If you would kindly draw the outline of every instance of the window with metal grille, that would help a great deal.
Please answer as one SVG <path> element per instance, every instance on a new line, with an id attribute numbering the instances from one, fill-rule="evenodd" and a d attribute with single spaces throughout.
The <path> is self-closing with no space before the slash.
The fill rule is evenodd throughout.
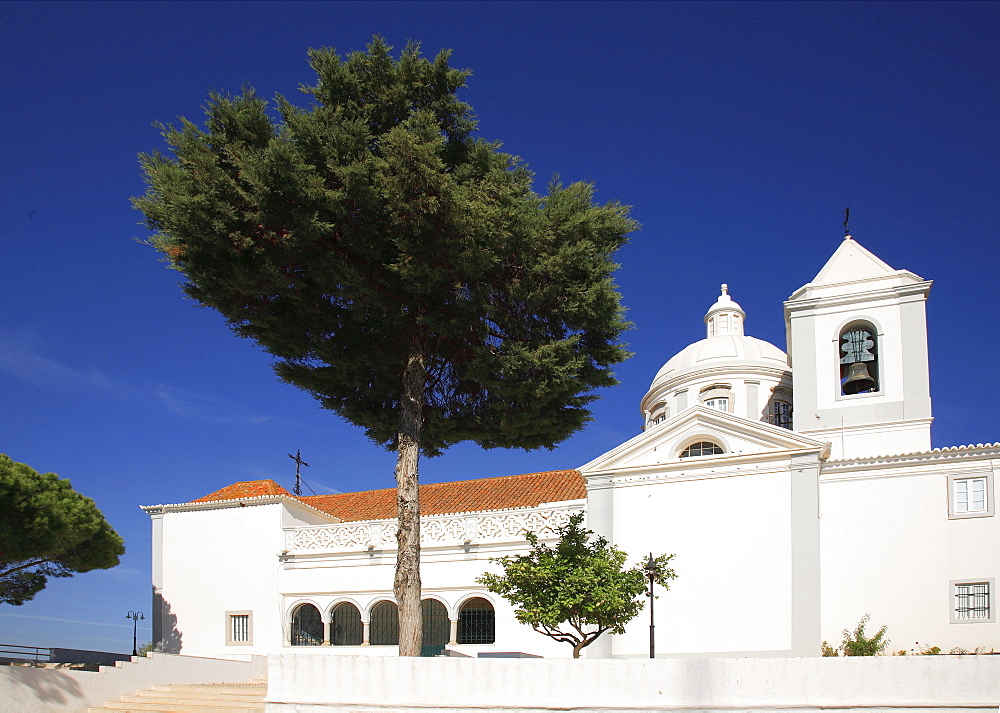
<path id="1" fill-rule="evenodd" d="M 398 645 L 399 638 L 398 612 L 396 603 L 389 601 L 380 601 L 372 608 L 370 623 L 370 645 Z"/>
<path id="2" fill-rule="evenodd" d="M 291 637 L 291 646 L 318 646 L 323 644 L 323 625 L 319 610 L 311 604 L 302 604 L 295 608 L 292 616 Z"/>
<path id="3" fill-rule="evenodd" d="M 246 642 L 249 638 L 249 615 L 233 615 L 231 618 L 231 639 L 235 642 Z"/>
<path id="4" fill-rule="evenodd" d="M 782 401 L 775 401 L 772 403 L 773 415 L 773 423 L 777 426 L 788 429 L 792 429 L 792 404 Z"/>
<path id="5" fill-rule="evenodd" d="M 358 646 L 362 644 L 363 636 L 363 625 L 358 608 L 349 602 L 342 602 L 335 607 L 332 612 L 330 634 L 331 644 L 337 646 Z"/>
<path id="6" fill-rule="evenodd" d="M 252 645 L 252 612 L 248 610 L 241 611 L 226 611 L 226 645 L 243 645 L 248 646 Z"/>
<path id="7" fill-rule="evenodd" d="M 450 632 L 450 623 L 446 607 L 440 601 L 428 598 L 421 601 L 422 621 L 422 637 L 424 646 L 444 646 L 448 643 Z"/>
<path id="8" fill-rule="evenodd" d="M 982 621 L 991 619 L 990 582 L 977 582 L 975 583 L 955 583 L 955 621 Z"/>
<path id="9" fill-rule="evenodd" d="M 484 598 L 478 597 L 471 599 L 464 603 L 460 610 L 458 624 L 458 636 L 457 643 L 462 644 L 491 644 L 495 642 L 495 614 L 492 604 Z"/>
<path id="10" fill-rule="evenodd" d="M 701 456 L 723 454 L 724 450 L 716 443 L 705 441 L 690 444 L 680 455 L 680 458 L 694 457 Z"/>

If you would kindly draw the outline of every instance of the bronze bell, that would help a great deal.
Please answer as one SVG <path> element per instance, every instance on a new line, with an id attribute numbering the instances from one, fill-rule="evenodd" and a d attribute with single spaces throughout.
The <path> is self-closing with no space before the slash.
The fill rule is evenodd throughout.
<path id="1" fill-rule="evenodd" d="M 855 362 L 850 365 L 842 387 L 844 394 L 855 394 L 874 390 L 876 386 L 876 382 L 870 375 L 867 368 L 863 362 Z"/>

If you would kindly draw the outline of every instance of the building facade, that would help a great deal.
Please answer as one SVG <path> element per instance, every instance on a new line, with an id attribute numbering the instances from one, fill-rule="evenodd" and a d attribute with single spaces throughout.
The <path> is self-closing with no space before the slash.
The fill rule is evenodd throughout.
<path id="1" fill-rule="evenodd" d="M 1000 444 L 932 449 L 925 303 L 932 283 L 904 270 L 895 270 L 848 236 L 813 281 L 794 292 L 784 304 L 788 352 L 744 333 L 744 312 L 725 287 L 705 316 L 706 338 L 680 351 L 659 370 L 642 402 L 643 432 L 578 469 L 421 486 L 424 643 L 470 655 L 508 651 L 548 657 L 569 657 L 571 650 L 517 623 L 511 605 L 474 582 L 494 558 L 526 551 L 525 530 L 547 542 L 574 512 L 586 512 L 587 526 L 627 552 L 675 551 L 679 576 L 657 610 L 657 654 L 664 656 L 818 656 L 821 640 L 835 643 L 867 613 L 875 626 L 887 625 L 896 650 L 923 644 L 949 649 L 1000 649 L 995 580 L 1000 569 L 1000 526 L 995 516 L 994 483 L 1000 467 Z M 297 651 L 394 655 L 397 629 L 392 587 L 395 552 L 395 490 L 297 498 L 270 480 L 232 484 L 194 502 L 146 507 L 153 520 L 154 636 L 163 650 L 205 656 L 227 656 Z M 621 635 L 604 635 L 584 651 L 588 657 L 648 657 L 648 623 L 641 616 Z"/>

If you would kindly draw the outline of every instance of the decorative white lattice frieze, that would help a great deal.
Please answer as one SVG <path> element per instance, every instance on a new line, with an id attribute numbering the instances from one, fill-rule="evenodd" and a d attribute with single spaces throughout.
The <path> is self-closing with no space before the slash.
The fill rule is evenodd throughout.
<path id="1" fill-rule="evenodd" d="M 525 541 L 524 532 L 531 532 L 543 539 L 555 537 L 557 528 L 566 523 L 571 515 L 581 510 L 580 506 L 551 508 L 423 517 L 421 521 L 421 542 L 422 546 L 463 545 L 484 542 Z M 391 521 L 361 523 L 343 523 L 319 526 L 289 528 L 285 530 L 285 547 L 289 554 L 300 552 L 345 552 L 372 549 L 393 549 L 396 544 L 396 523 Z"/>

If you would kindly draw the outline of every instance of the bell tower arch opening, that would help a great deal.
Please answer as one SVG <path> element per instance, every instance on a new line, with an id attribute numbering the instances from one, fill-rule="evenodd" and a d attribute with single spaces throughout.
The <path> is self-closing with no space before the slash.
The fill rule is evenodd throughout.
<path id="1" fill-rule="evenodd" d="M 871 323 L 864 321 L 853 321 L 841 330 L 838 341 L 840 364 L 840 383 L 842 395 L 851 395 L 865 393 L 874 393 L 879 391 L 878 332 Z"/>

